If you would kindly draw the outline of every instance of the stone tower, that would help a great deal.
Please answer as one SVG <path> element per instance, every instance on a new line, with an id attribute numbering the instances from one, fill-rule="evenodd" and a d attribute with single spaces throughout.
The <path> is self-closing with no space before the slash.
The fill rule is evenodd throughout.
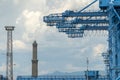
<path id="1" fill-rule="evenodd" d="M 35 40 L 33 44 L 32 43 L 33 47 L 33 54 L 32 58 L 33 56 L 32 61 L 32 75 L 33 77 L 37 77 L 38 75 L 38 66 L 37 53 L 37 44 Z"/>

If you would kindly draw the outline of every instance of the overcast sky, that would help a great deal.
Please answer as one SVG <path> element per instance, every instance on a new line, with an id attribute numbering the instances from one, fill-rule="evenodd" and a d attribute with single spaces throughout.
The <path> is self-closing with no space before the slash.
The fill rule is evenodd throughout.
<path id="1" fill-rule="evenodd" d="M 56 28 L 52 27 L 48 27 L 43 21 L 43 16 L 49 15 L 51 13 L 60 13 L 65 11 L 66 10 L 71 10 L 78 11 L 84 7 L 86 5 L 92 1 L 93 0 L 0 0 L 0 51 L 0 74 L 1 74 L 5 75 L 6 63 L 6 38 L 7 36 L 4 26 L 8 26 L 10 25 L 15 26 L 15 29 L 13 33 L 13 40 L 14 48 L 13 46 L 14 64 L 14 72 L 15 76 L 18 75 L 31 75 L 31 69 L 32 49 L 32 44 L 34 40 L 36 40 L 38 44 L 38 50 L 39 70 L 39 75 L 44 74 L 51 73 L 55 71 L 68 72 L 82 71 L 86 70 L 86 59 L 88 56 L 89 62 L 89 69 L 94 70 L 104 70 L 105 68 L 101 54 L 103 52 L 107 51 L 107 36 L 104 36 L 101 31 L 97 33 L 101 33 L 95 36 L 92 32 L 87 33 L 88 36 L 84 38 L 72 39 L 67 37 L 67 35 L 63 33 L 59 33 Z M 97 10 L 98 4 L 97 2 L 92 8 L 89 9 L 93 10 Z"/>

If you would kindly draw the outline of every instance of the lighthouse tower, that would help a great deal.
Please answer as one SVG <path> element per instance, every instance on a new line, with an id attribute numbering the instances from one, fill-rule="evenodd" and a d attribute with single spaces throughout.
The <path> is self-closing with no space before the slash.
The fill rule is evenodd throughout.
<path id="1" fill-rule="evenodd" d="M 33 45 L 33 52 L 32 65 L 32 75 L 33 77 L 37 77 L 38 75 L 38 66 L 37 53 L 37 42 L 35 40 L 32 45 Z"/>

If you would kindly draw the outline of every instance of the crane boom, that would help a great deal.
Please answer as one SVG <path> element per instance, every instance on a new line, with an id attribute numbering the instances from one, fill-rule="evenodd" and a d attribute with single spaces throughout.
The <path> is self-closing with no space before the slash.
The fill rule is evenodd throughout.
<path id="1" fill-rule="evenodd" d="M 81 10 L 79 11 L 81 12 L 85 10 L 85 9 L 89 7 L 93 4 L 99 0 L 95 0 L 89 4 Z"/>

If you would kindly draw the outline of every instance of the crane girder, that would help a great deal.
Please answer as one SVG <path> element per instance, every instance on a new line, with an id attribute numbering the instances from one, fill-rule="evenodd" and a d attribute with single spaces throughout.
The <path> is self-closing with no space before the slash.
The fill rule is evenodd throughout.
<path id="1" fill-rule="evenodd" d="M 72 20 L 71 23 L 74 24 L 108 24 L 109 22 L 109 21 L 105 19 L 106 20 L 97 19 L 99 20 L 86 20 L 78 19 L 74 19 L 76 20 Z"/>
<path id="2" fill-rule="evenodd" d="M 90 17 L 95 16 L 107 16 L 107 12 L 76 12 L 68 10 L 66 10 L 66 11 L 62 13 L 62 17 L 89 17 L 92 16 Z"/>
<path id="3" fill-rule="evenodd" d="M 57 16 L 47 15 L 49 16 L 44 16 L 43 20 L 45 21 L 43 22 L 50 23 L 54 23 L 61 22 L 65 21 L 65 18 L 61 16 Z"/>
<path id="4" fill-rule="evenodd" d="M 92 31 L 99 30 L 105 30 L 107 31 L 108 29 L 109 21 L 107 17 L 108 17 L 108 16 L 107 12 L 103 11 L 105 12 L 84 12 L 80 11 L 78 12 L 67 10 L 65 12 L 61 13 L 51 14 L 47 16 L 45 16 L 44 15 L 43 20 L 46 24 L 47 22 L 47 26 L 56 26 L 56 28 L 57 28 L 59 32 L 63 32 L 69 35 L 67 36 L 73 38 L 79 37 L 83 37 L 84 31 L 94 30 Z M 76 25 L 80 25 L 79 27 Z"/>
<path id="5" fill-rule="evenodd" d="M 80 38 L 84 37 L 84 34 L 83 34 L 77 33 L 79 34 L 68 34 L 68 37 L 71 38 Z"/>
<path id="6" fill-rule="evenodd" d="M 94 30 L 100 30 L 98 31 L 102 30 L 106 30 L 107 31 L 108 30 L 108 26 L 90 26 L 86 25 L 81 27 L 80 28 L 80 29 L 85 30 L 91 30 L 89 31 Z"/>
<path id="7" fill-rule="evenodd" d="M 69 38 L 79 38 L 84 37 L 85 31 L 108 31 L 108 43 L 109 41 L 108 47 L 108 51 L 107 53 L 109 58 L 106 58 L 105 63 L 106 64 L 107 76 L 108 80 L 116 80 L 117 76 L 119 80 L 120 74 L 119 75 L 120 69 L 118 69 L 119 65 L 120 65 L 119 61 L 120 55 L 119 56 L 120 50 L 120 45 L 119 47 L 120 41 L 120 0 L 99 0 L 99 8 L 103 11 L 101 12 L 88 12 L 84 12 L 84 10 L 96 2 L 98 0 L 94 0 L 93 2 L 89 4 L 85 7 L 79 11 L 75 12 L 77 11 L 66 10 L 65 12 L 58 14 L 52 14 L 44 17 L 44 22 L 45 22 L 50 26 L 56 26 L 57 29 L 58 27 L 59 32 L 62 32 L 67 34 Z M 78 26 L 79 25 L 81 26 Z"/>
<path id="8" fill-rule="evenodd" d="M 61 27 L 57 27 L 60 33 L 61 32 L 66 32 L 64 33 L 68 32 L 75 33 L 80 33 L 82 30 L 82 32 L 85 31 L 95 31 L 100 30 L 98 31 L 102 30 L 100 31 L 104 30 L 107 31 L 108 30 L 108 26 L 91 26 L 85 25 L 87 26 L 83 26 L 78 28 L 73 27 L 75 28 L 71 28 L 65 27 L 67 28 L 63 27 L 65 28 Z"/>
<path id="9" fill-rule="evenodd" d="M 63 22 L 67 21 L 68 16 L 69 18 L 78 17 L 83 17 L 81 18 L 86 17 L 107 17 L 107 12 L 78 12 L 70 11 L 66 11 L 62 13 L 58 13 L 58 15 L 56 14 L 51 14 L 47 16 L 45 16 L 43 17 L 43 21 L 47 23 L 54 23 Z"/>
<path id="10" fill-rule="evenodd" d="M 56 23 L 56 28 L 76 28 L 76 25 L 75 24 L 67 23 L 58 23 L 57 25 Z"/>
<path id="11" fill-rule="evenodd" d="M 98 20 L 83 20 L 79 18 L 79 19 L 75 19 L 70 21 L 65 21 L 65 22 L 55 22 L 53 21 L 53 22 L 47 23 L 47 26 L 58 26 L 58 25 L 61 25 L 61 27 L 64 27 L 67 26 L 67 27 L 75 27 L 73 25 L 81 24 L 81 25 L 88 25 L 89 24 L 95 25 L 96 24 L 98 25 L 98 24 L 106 24 L 106 25 L 109 24 L 109 20 L 106 20 L 106 19 L 103 20 L 103 19 L 98 19 Z M 67 25 L 63 25 L 63 24 L 67 24 Z M 70 25 L 68 26 L 68 25 Z M 61 24 L 62 24 L 62 25 Z"/>
<path id="12" fill-rule="evenodd" d="M 57 23 L 56 28 L 61 29 L 66 29 L 71 28 L 69 29 L 76 28 L 76 29 L 79 28 L 83 30 L 108 30 L 108 25 L 91 25 L 93 26 L 89 25 L 78 25 L 78 26 L 75 24 L 70 24 L 60 23 L 62 24 L 58 24 Z"/>
<path id="13" fill-rule="evenodd" d="M 74 28 L 62 27 L 57 27 L 59 32 L 63 32 L 67 34 L 69 38 L 79 38 L 84 37 L 84 31 L 92 31 L 90 30 L 94 31 L 98 31 L 97 30 L 101 31 L 102 30 L 107 31 L 108 30 L 108 26 L 91 26 L 85 25 L 87 26 L 83 26 L 78 28 Z"/>
<path id="14" fill-rule="evenodd" d="M 83 37 L 84 33 L 84 30 L 83 30 L 79 28 L 79 29 L 74 28 L 70 28 L 68 29 L 67 29 L 65 33 L 67 34 L 69 38 L 78 38 Z"/>
<path id="15" fill-rule="evenodd" d="M 58 27 L 59 32 L 63 32 L 67 34 L 69 38 L 80 38 L 84 37 L 84 31 L 92 31 L 90 30 L 94 31 L 99 30 L 99 31 L 103 30 L 107 31 L 108 30 L 108 26 L 90 26 L 86 25 L 88 26 L 84 26 L 77 28 L 68 28 Z"/>

